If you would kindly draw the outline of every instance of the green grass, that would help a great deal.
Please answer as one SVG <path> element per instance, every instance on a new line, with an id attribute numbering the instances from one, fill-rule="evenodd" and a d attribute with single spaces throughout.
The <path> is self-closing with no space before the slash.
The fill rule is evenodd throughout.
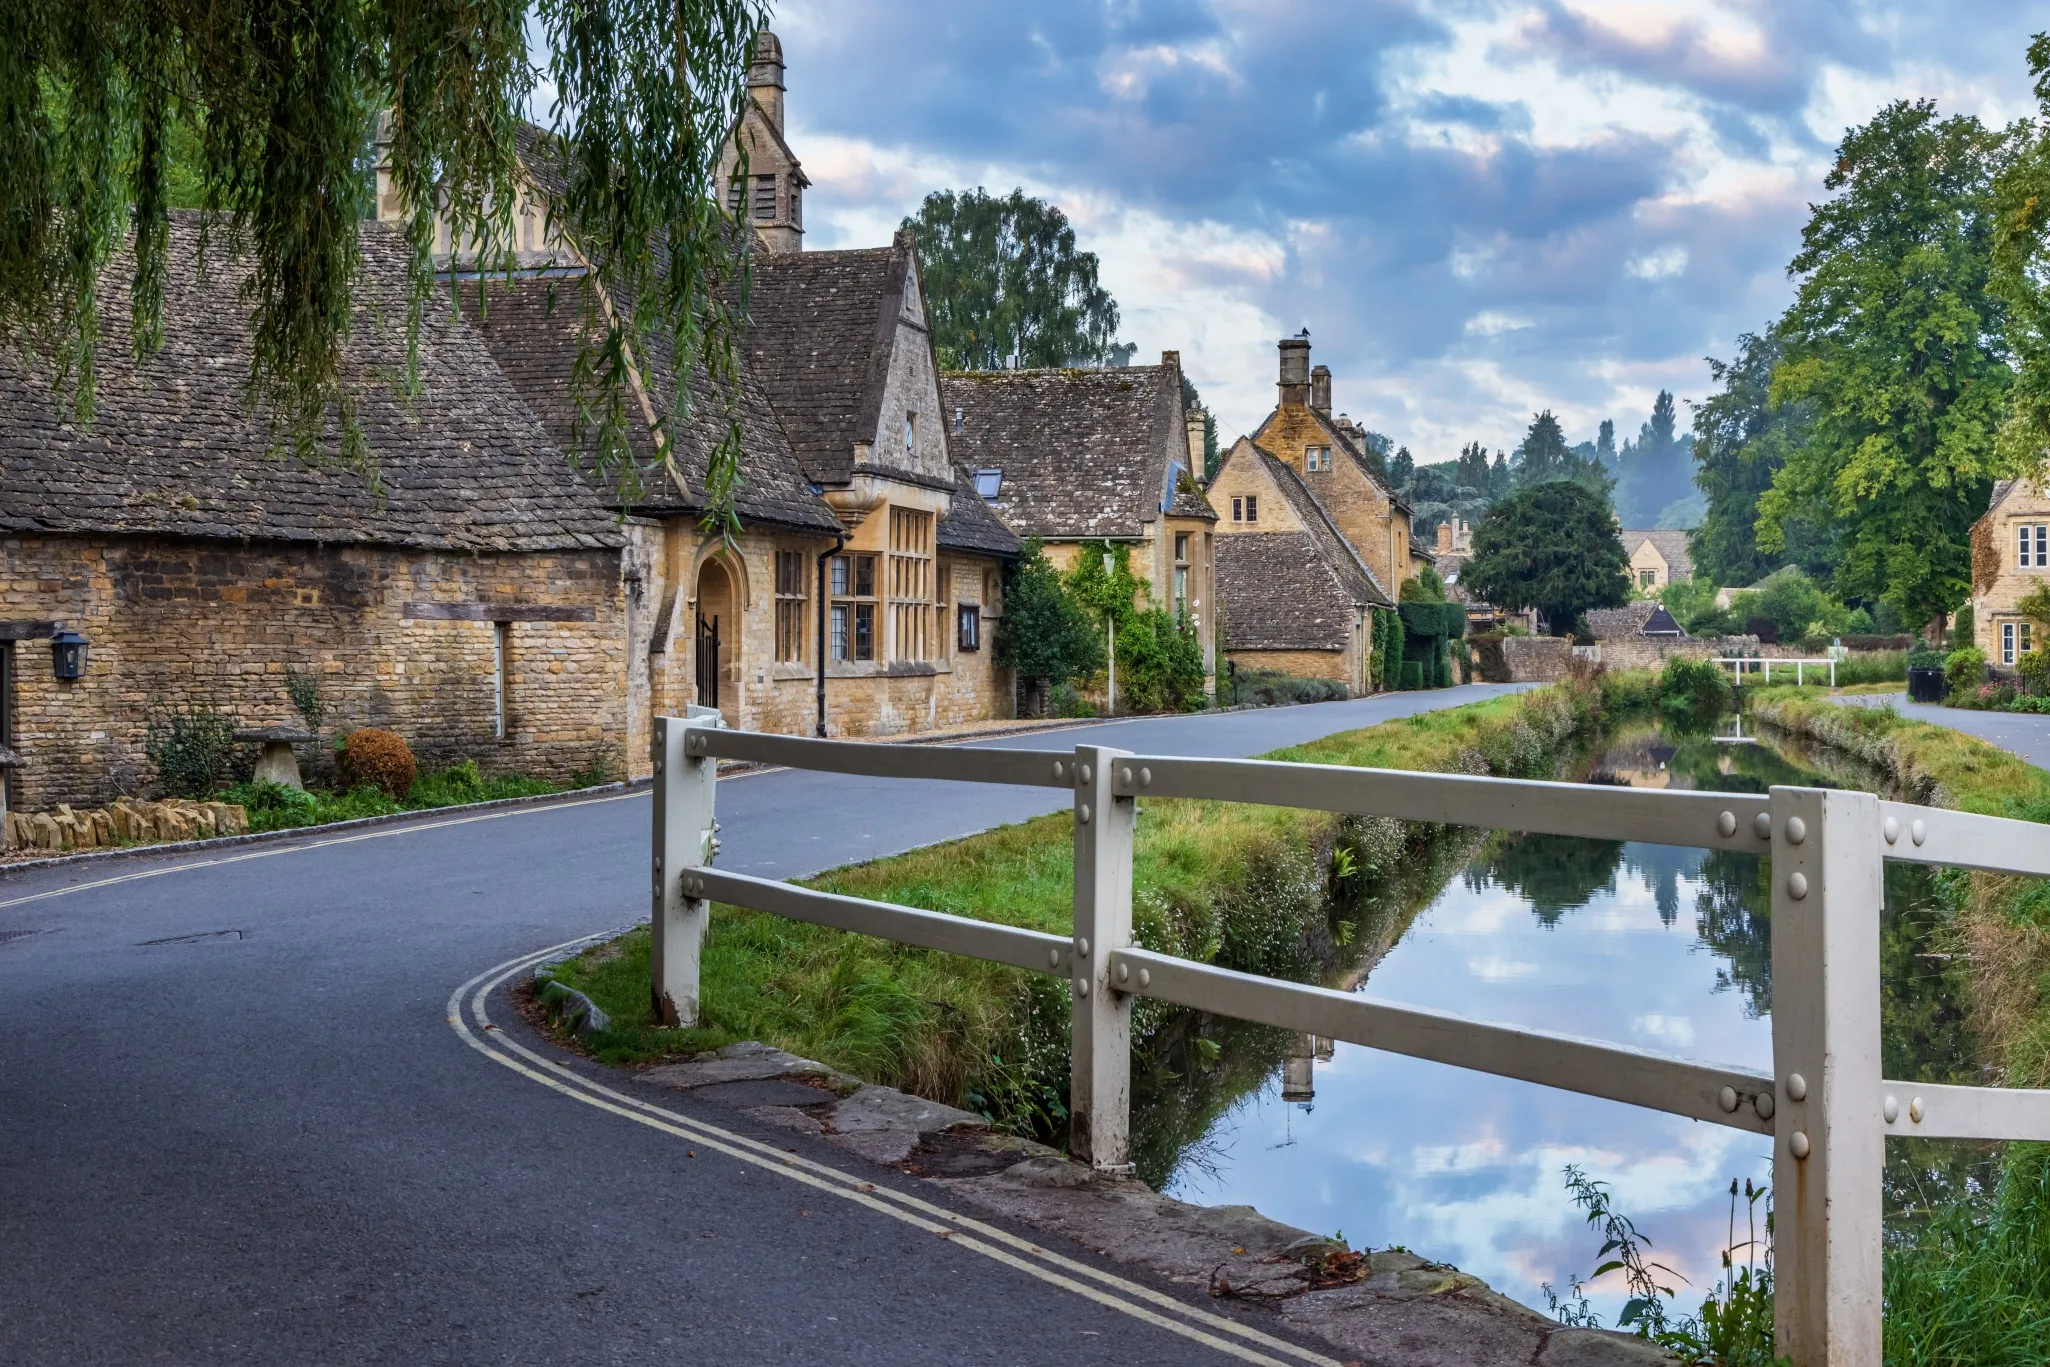
<path id="1" fill-rule="evenodd" d="M 864 1078 L 955 1104 L 969 1104 L 1012 1128 L 1045 1132 L 1060 1121 L 1066 1080 L 1068 1005 L 1064 985 L 1041 975 L 716 905 L 701 958 L 703 1028 L 680 1032 L 655 1025 L 649 1002 L 646 931 L 638 931 L 556 967 L 552 975 L 590 995 L 616 1022 L 589 1046 L 609 1062 L 648 1062 L 743 1038 L 766 1041 Z M 1250 972 L 1305 980 L 1336 959 L 1357 932 L 1360 914 L 1347 908 L 1396 883 L 1436 829 L 1224 802 L 1156 800 L 1142 803 L 1135 852 L 1135 934 L 1141 945 Z M 1072 818 L 1061 813 L 820 875 L 809 886 L 1066 935 L 1072 929 Z M 1273 752 L 1268 758 L 1359 766 L 1545 776 L 1565 742 L 1590 729 L 1637 684 L 1618 683 L 1605 692 L 1586 685 L 1564 685 L 1400 720 Z M 1134 1009 L 1134 1036 L 1143 1048 L 1174 1014 L 1164 1003 L 1143 1001 Z"/>
<path id="2" fill-rule="evenodd" d="M 367 785 L 348 791 L 296 790 L 269 781 L 237 784 L 217 794 L 220 800 L 241 805 L 248 811 L 251 832 L 299 828 L 363 818 L 510 798 L 540 796 L 566 791 L 565 784 L 514 775 L 481 777 L 474 760 L 466 760 L 445 769 L 419 774 L 403 802 L 392 798 L 381 789 Z"/>

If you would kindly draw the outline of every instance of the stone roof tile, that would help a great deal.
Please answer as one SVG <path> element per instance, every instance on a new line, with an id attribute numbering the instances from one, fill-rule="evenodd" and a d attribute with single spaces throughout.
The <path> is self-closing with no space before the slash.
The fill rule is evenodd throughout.
<path id="1" fill-rule="evenodd" d="M 1215 542 L 1215 586 L 1223 607 L 1224 647 L 1228 650 L 1344 650 L 1350 642 L 1357 611 L 1355 598 L 1309 532 L 1254 533 L 1243 532 L 1219 536 Z"/>
<path id="2" fill-rule="evenodd" d="M 165 345 L 155 356 L 133 360 L 126 252 L 110 265 L 101 302 L 96 419 L 88 430 L 73 422 L 69 395 L 55 390 L 47 366 L 13 348 L 0 348 L 0 525 L 9 529 L 403 545 L 479 552 L 620 545 L 618 523 L 580 478 L 467 322 L 428 308 L 420 337 L 420 394 L 407 399 L 392 378 L 404 373 L 408 254 L 403 235 L 387 225 L 365 224 L 353 327 L 342 351 L 342 378 L 356 395 L 357 419 L 378 470 L 376 487 L 361 473 L 276 452 L 268 413 L 248 407 L 244 393 L 252 349 L 242 288 L 250 270 L 246 261 L 213 259 L 204 278 L 197 272 L 199 216 L 172 215 L 165 293 Z M 322 445 L 338 449 L 340 429 L 331 423 Z"/>

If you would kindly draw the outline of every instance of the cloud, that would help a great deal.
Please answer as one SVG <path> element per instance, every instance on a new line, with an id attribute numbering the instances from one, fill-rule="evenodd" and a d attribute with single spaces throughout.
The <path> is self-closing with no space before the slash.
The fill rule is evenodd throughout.
<path id="1" fill-rule="evenodd" d="M 1728 355 L 1738 334 L 1765 325 L 1790 297 L 1785 269 L 1838 137 L 1889 99 L 1931 95 L 1949 109 L 2005 120 L 2026 110 L 2027 17 L 1993 0 L 1930 7 L 1903 0 L 1368 0 L 1342 7 L 1292 0 L 1056 0 L 1028 7 L 986 0 L 795 0 L 774 17 L 788 60 L 790 136 L 815 184 L 807 203 L 813 246 L 875 244 L 932 189 L 1019 186 L 1063 205 L 1102 267 L 1142 358 L 1175 348 L 1229 433 L 1250 429 L 1272 401 L 1275 338 L 1308 325 L 1342 408 L 1429 459 L 1449 459 L 1466 440 L 1510 447 L 1536 408 L 1553 408 L 1576 439 L 1610 416 L 1630 431 L 1661 387 L 1698 399 L 1708 390 L 1704 355 Z"/>

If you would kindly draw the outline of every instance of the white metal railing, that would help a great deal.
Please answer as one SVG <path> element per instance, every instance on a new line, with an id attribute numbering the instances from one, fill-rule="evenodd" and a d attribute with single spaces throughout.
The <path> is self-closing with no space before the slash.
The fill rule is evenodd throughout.
<path id="1" fill-rule="evenodd" d="M 1886 1136 L 2050 1140 L 2050 1092 L 1886 1081 L 1880 1073 L 1879 923 L 1884 859 L 2050 877 L 2050 829 L 2031 823 L 1883 801 L 1868 793 L 1775 786 L 1768 796 L 1662 791 L 1276 762 L 1141 755 L 1089 744 L 1056 753 L 822 741 L 725 730 L 716 713 L 692 707 L 690 717 L 655 719 L 652 991 L 658 1013 L 671 1024 L 693 1024 L 699 1016 L 698 948 L 712 901 L 1066 977 L 1073 993 L 1070 1151 L 1101 1169 L 1129 1167 L 1130 1004 L 1134 995 L 1772 1135 L 1776 1178 L 1776 1344 L 1796 1364 L 1873 1364 L 1881 1358 L 1881 1177 Z M 1769 1074 L 1376 1000 L 1365 995 L 1244 974 L 1139 948 L 1132 937 L 1132 861 L 1137 799 L 1142 796 L 1214 799 L 1528 832 L 1753 852 L 1772 857 L 1773 1065 Z M 1075 868 L 1073 936 L 1067 937 L 830 893 L 710 867 L 717 761 L 723 758 L 866 776 L 1038 786 L 1072 791 Z"/>
<path id="2" fill-rule="evenodd" d="M 1831 688 L 1835 687 L 1837 661 L 1834 657 L 1816 658 L 1714 657 L 1714 664 L 1733 666 L 1733 682 L 1741 686 L 1747 673 L 1759 673 L 1762 668 L 1762 683 L 1769 684 L 1773 665 L 1791 666 L 1795 669 L 1797 685 L 1804 683 L 1804 668 L 1828 666 Z"/>

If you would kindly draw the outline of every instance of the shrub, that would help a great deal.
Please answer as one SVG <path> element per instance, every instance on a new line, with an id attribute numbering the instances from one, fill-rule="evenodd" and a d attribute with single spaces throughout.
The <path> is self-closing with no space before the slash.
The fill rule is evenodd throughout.
<path id="1" fill-rule="evenodd" d="M 1698 725 L 1710 722 L 1730 709 L 1732 684 L 1729 674 L 1720 666 L 1706 659 L 1697 660 L 1676 656 L 1667 660 L 1659 676 L 1658 705 L 1661 713 L 1675 720 Z"/>
<path id="2" fill-rule="evenodd" d="M 349 784 L 375 786 L 394 799 L 400 799 L 410 792 L 417 776 L 417 768 L 413 755 L 403 739 L 393 732 L 376 728 L 362 728 L 348 734 L 341 755 L 342 770 Z"/>
<path id="3" fill-rule="evenodd" d="M 313 672 L 303 673 L 288 665 L 284 671 L 287 692 L 296 710 L 301 714 L 309 731 L 317 733 L 328 713 L 328 706 L 319 686 L 318 675 Z"/>
<path id="4" fill-rule="evenodd" d="M 1273 670 L 1243 669 L 1237 672 L 1234 694 L 1236 702 L 1259 706 L 1282 706 L 1338 700 L 1348 697 L 1346 686 L 1336 680 L 1290 676 Z"/>
<path id="5" fill-rule="evenodd" d="M 1185 710 L 1203 697 L 1203 672 L 1201 650 L 1194 631 L 1180 627 L 1165 609 L 1152 608 L 1136 613 L 1118 632 L 1119 704 L 1131 711 L 1164 712 Z"/>
<path id="6" fill-rule="evenodd" d="M 2050 649 L 2033 649 L 2021 653 L 2017 660 L 2017 670 L 2029 693 L 2041 694 L 2050 689 Z"/>
<path id="7" fill-rule="evenodd" d="M 1987 660 L 1985 652 L 1975 647 L 1966 647 L 1950 653 L 1944 663 L 1946 683 L 1952 693 L 1957 694 L 1974 688 L 1983 681 Z"/>
<path id="8" fill-rule="evenodd" d="M 212 794 L 227 774 L 236 752 L 235 721 L 206 701 L 155 709 L 147 722 L 145 752 L 155 769 L 158 787 L 165 796 L 204 798 Z"/>
<path id="9" fill-rule="evenodd" d="M 1419 690 L 1425 686 L 1424 675 L 1424 662 L 1416 659 L 1403 659 L 1400 665 L 1400 688 L 1406 691 Z"/>

